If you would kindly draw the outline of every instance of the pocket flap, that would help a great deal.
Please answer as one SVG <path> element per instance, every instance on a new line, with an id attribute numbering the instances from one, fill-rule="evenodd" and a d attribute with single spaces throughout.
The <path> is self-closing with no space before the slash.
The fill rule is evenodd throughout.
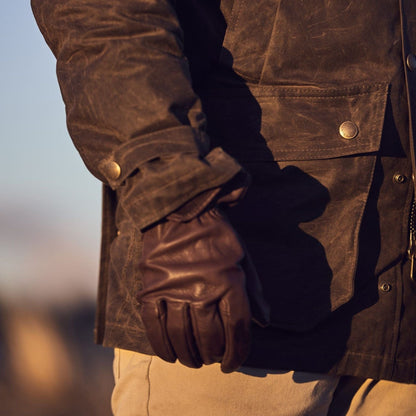
<path id="1" fill-rule="evenodd" d="M 209 96 L 204 97 L 204 108 L 207 112 L 210 132 L 215 144 L 221 146 L 241 161 L 271 160 L 280 161 L 326 159 L 363 153 L 375 152 L 379 149 L 384 118 L 389 83 L 377 83 L 339 88 L 331 88 L 307 86 L 275 86 L 247 85 L 243 87 L 224 89 L 220 91 L 212 91 Z"/>
<path id="2" fill-rule="evenodd" d="M 262 113 L 261 134 L 264 138 L 276 160 L 300 160 L 323 159 L 377 151 L 379 148 L 387 96 L 388 83 L 345 88 L 327 89 L 308 87 L 259 87 L 254 87 L 251 92 L 258 100 Z"/>

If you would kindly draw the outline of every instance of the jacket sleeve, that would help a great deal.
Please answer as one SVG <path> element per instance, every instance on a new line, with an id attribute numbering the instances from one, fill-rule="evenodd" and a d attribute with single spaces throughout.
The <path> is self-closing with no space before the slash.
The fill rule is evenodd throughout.
<path id="1" fill-rule="evenodd" d="M 237 162 L 219 148 L 210 149 L 209 139 L 204 131 L 205 119 L 200 102 L 193 90 L 187 61 L 183 49 L 183 35 L 171 0 L 31 0 L 33 12 L 46 41 L 57 59 L 57 75 L 66 108 L 68 130 L 87 167 L 95 176 L 118 192 L 120 202 L 139 227 L 143 228 L 164 217 L 201 192 L 221 186 L 242 170 Z"/>

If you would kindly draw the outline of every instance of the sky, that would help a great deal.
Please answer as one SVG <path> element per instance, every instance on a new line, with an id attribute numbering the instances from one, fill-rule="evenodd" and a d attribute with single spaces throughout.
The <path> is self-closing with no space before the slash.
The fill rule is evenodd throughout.
<path id="1" fill-rule="evenodd" d="M 56 78 L 54 58 L 38 29 L 31 11 L 29 0 L 14 0 L 3 3 L 0 18 L 0 138 L 1 142 L 0 159 L 0 301 L 68 302 L 81 298 L 94 298 L 97 285 L 100 235 L 101 183 L 87 171 L 66 130 L 64 107 Z"/>

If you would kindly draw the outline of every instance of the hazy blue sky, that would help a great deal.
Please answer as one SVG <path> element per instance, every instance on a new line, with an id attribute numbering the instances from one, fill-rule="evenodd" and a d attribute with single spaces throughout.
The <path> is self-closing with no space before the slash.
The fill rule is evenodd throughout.
<path id="1" fill-rule="evenodd" d="M 1 140 L 0 165 L 0 298 L 25 298 L 60 301 L 77 296 L 95 296 L 98 262 L 100 215 L 100 184 L 85 168 L 66 131 L 64 109 L 55 75 L 55 61 L 38 30 L 30 8 L 30 0 L 14 0 L 4 2 L 0 18 L 0 136 Z"/>

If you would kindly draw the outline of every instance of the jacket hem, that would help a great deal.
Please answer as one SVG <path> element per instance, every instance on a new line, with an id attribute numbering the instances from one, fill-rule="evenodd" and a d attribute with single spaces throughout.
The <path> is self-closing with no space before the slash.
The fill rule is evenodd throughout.
<path id="1" fill-rule="evenodd" d="M 292 348 L 285 350 L 279 350 L 275 349 L 259 354 L 257 350 L 252 353 L 244 364 L 245 366 L 270 370 L 284 370 L 310 372 L 343 376 L 350 376 L 380 380 L 380 379 L 410 384 L 416 384 L 416 359 L 395 360 L 376 355 L 349 351 L 310 350 L 306 351 Z M 155 355 L 144 332 L 134 328 L 128 328 L 118 325 L 107 325 L 104 339 L 102 345 L 107 347 L 124 349 L 150 355 Z"/>

